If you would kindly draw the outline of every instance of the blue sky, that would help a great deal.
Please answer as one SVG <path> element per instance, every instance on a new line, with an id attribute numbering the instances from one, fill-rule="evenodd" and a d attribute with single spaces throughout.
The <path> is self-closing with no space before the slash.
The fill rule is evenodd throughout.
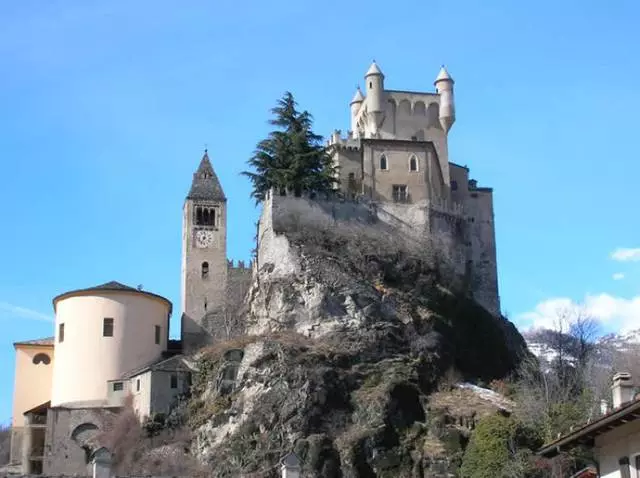
<path id="1" fill-rule="evenodd" d="M 456 82 L 457 120 L 450 134 L 450 160 L 469 166 L 481 185 L 494 187 L 500 284 L 503 308 L 522 328 L 545 322 L 552 304 L 584 301 L 609 329 L 640 327 L 640 229 L 636 209 L 640 163 L 637 151 L 640 61 L 638 56 L 640 4 L 634 0 L 610 2 L 583 1 L 489 2 L 450 0 L 346 3 L 342 1 L 306 2 L 283 1 L 209 2 L 135 1 L 24 0 L 0 5 L 0 221 L 0 326 L 0 422 L 10 419 L 13 376 L 13 342 L 52 334 L 52 297 L 64 291 L 116 280 L 167 296 L 179 308 L 181 207 L 205 143 L 229 198 L 229 257 L 248 260 L 256 214 L 246 180 L 239 176 L 256 143 L 268 133 L 268 111 L 285 90 L 291 90 L 302 107 L 313 113 L 317 132 L 327 136 L 335 128 L 348 129 L 350 97 L 374 57 L 384 72 L 388 89 L 430 90 L 440 65 L 445 63 Z"/>

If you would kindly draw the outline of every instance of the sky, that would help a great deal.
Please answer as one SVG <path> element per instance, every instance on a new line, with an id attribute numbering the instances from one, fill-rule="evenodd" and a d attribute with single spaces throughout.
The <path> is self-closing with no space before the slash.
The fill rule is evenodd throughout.
<path id="1" fill-rule="evenodd" d="M 181 208 L 205 144 L 228 197 L 228 257 L 249 260 L 258 210 L 251 199 L 249 183 L 240 175 L 257 142 L 268 134 L 269 110 L 285 91 L 292 91 L 300 106 L 314 114 L 316 131 L 326 137 L 335 129 L 349 129 L 349 101 L 374 58 L 385 74 L 388 89 L 430 91 L 441 64 L 445 64 L 455 81 L 457 120 L 449 135 L 450 161 L 468 165 L 481 186 L 493 186 L 500 293 L 503 311 L 522 329 L 549 324 L 556 307 L 583 304 L 608 332 L 640 327 L 640 225 L 636 210 L 640 160 L 636 143 L 640 103 L 639 4 L 636 0 L 607 2 L 583 0 L 521 2 L 444 0 L 380 2 L 261 0 L 234 2 L 146 0 L 89 2 L 78 0 L 20 1 L 0 4 L 0 327 L 0 423 L 10 420 L 14 367 L 14 342 L 53 335 L 51 298 L 62 292 L 115 280 L 161 294 L 180 307 Z M 172 319 L 172 335 L 177 337 L 179 312 Z"/>

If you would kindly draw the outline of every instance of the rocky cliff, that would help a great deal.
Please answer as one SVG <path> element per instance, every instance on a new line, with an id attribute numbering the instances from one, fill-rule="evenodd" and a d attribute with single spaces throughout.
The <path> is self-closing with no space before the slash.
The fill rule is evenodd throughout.
<path id="1" fill-rule="evenodd" d="M 193 449 L 215 472 L 215 476 L 277 476 L 277 459 L 293 449 L 304 463 L 304 477 L 407 477 L 450 476 L 457 468 L 470 432 L 479 416 L 508 408 L 505 400 L 495 400 L 488 391 L 462 383 L 486 384 L 509 375 L 528 353 L 524 341 L 510 321 L 487 313 L 464 294 L 464 282 L 449 275 L 446 263 L 424 243 L 407 240 L 365 218 L 357 221 L 307 220 L 302 216 L 277 225 L 262 215 L 257 266 L 245 306 L 246 335 L 200 352 L 189 416 L 196 433 Z"/>

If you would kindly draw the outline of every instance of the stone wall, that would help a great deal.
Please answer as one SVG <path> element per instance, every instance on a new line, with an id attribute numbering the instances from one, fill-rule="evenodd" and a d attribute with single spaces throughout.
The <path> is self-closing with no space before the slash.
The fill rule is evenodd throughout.
<path id="1" fill-rule="evenodd" d="M 365 224 L 389 232 L 397 233 L 400 238 L 404 237 L 424 241 L 425 247 L 431 247 L 435 259 L 447 265 L 460 281 L 456 280 L 456 285 L 461 283 L 477 302 L 495 315 L 500 313 L 497 283 L 497 275 L 492 200 L 490 192 L 486 193 L 479 189 L 470 205 L 454 203 L 448 201 L 432 202 L 424 201 L 408 204 L 360 200 L 350 201 L 333 198 L 300 198 L 269 193 L 263 204 L 258 233 L 259 240 L 257 268 L 267 263 L 273 268 L 271 277 L 283 277 L 298 272 L 299 262 L 295 260 L 287 240 L 282 233 L 296 226 L 295 221 L 311 222 L 331 228 L 336 220 Z"/>
<path id="2" fill-rule="evenodd" d="M 94 440 L 104 429 L 105 420 L 116 410 L 89 408 L 80 409 L 54 408 L 48 411 L 45 451 L 43 469 L 45 475 L 86 475 L 91 473 L 89 459 L 89 451 L 94 445 Z"/>

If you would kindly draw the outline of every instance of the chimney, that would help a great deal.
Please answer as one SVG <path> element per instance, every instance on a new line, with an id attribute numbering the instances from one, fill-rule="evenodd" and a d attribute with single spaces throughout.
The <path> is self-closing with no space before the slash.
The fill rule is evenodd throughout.
<path id="1" fill-rule="evenodd" d="M 281 461 L 281 478 L 300 478 L 301 465 L 299 459 L 295 453 L 288 453 Z"/>
<path id="2" fill-rule="evenodd" d="M 600 407 L 601 415 L 605 416 L 608 412 L 608 405 L 607 401 L 603 399 L 600 403 Z"/>
<path id="3" fill-rule="evenodd" d="M 634 385 L 632 382 L 630 373 L 625 372 L 619 372 L 614 375 L 611 390 L 612 390 L 613 410 L 618 408 L 634 399 L 635 389 Z"/>

